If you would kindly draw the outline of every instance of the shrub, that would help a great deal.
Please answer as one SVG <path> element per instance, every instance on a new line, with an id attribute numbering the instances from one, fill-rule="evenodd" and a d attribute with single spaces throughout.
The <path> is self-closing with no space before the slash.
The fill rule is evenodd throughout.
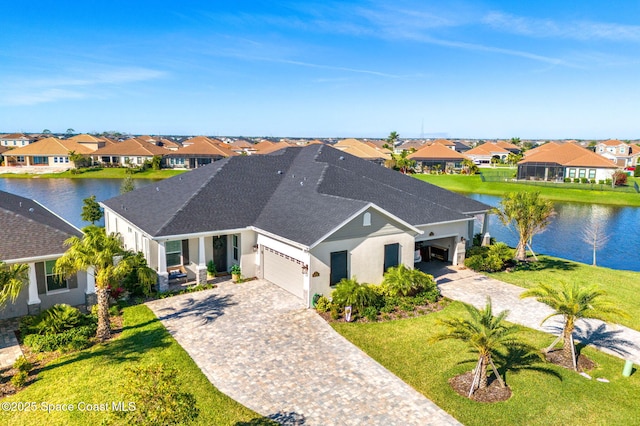
<path id="1" fill-rule="evenodd" d="M 342 308 L 350 305 L 356 312 L 362 312 L 366 307 L 375 305 L 376 303 L 377 295 L 371 286 L 364 283 L 359 283 L 354 279 L 342 279 L 338 284 L 332 294 L 333 303 Z"/>
<path id="2" fill-rule="evenodd" d="M 611 185 L 612 183 L 612 179 L 605 179 L 605 184 L 607 185 Z"/>
<path id="3" fill-rule="evenodd" d="M 320 296 L 316 302 L 315 309 L 319 312 L 323 313 L 328 312 L 331 308 L 331 302 L 327 297 L 323 296 Z"/>
<path id="4" fill-rule="evenodd" d="M 573 181 L 575 183 L 580 183 L 580 178 L 574 178 Z"/>
<path id="5" fill-rule="evenodd" d="M 118 411 L 114 412 L 117 417 L 126 418 L 127 424 L 146 425 L 173 425 L 189 423 L 196 419 L 199 414 L 194 395 L 188 392 L 183 392 L 178 381 L 177 369 L 167 367 L 157 363 L 148 366 L 140 367 L 130 367 L 125 369 L 125 382 L 121 388 L 124 392 L 123 400 L 135 405 L 135 409 L 126 411 Z"/>
<path id="6" fill-rule="evenodd" d="M 392 296 L 412 296 L 420 292 L 431 289 L 436 287 L 433 277 L 419 270 L 413 269 L 409 269 L 402 264 L 396 267 L 389 268 L 385 274 L 383 282 L 381 287 L 385 295 Z"/>
<path id="7" fill-rule="evenodd" d="M 365 308 L 363 312 L 363 316 L 368 320 L 372 322 L 378 321 L 377 320 L 378 310 L 376 307 L 370 306 L 366 308 Z"/>
<path id="8" fill-rule="evenodd" d="M 602 185 L 605 184 L 605 180 L 601 180 L 603 179 L 599 180 L 598 179 L 598 184 Z"/>
<path id="9" fill-rule="evenodd" d="M 494 245 L 490 246 L 489 250 L 488 252 L 490 256 L 495 255 L 504 262 L 512 260 L 514 256 L 514 250 L 512 249 L 506 244 L 502 242 L 499 242 Z"/>
<path id="10" fill-rule="evenodd" d="M 74 328 L 61 333 L 44 335 L 34 334 L 27 335 L 23 340 L 24 345 L 30 347 L 33 352 L 49 352 L 59 350 L 64 351 L 83 349 L 91 345 L 90 338 L 96 334 L 97 324 L 92 324 Z"/>
<path id="11" fill-rule="evenodd" d="M 147 262 L 144 256 L 141 252 L 137 252 L 131 259 L 133 266 L 131 272 L 129 272 L 121 282 L 121 287 L 134 296 L 148 296 L 151 292 L 152 285 L 150 285 L 143 275 L 148 266 Z"/>
<path id="12" fill-rule="evenodd" d="M 212 260 L 210 260 L 207 264 L 207 273 L 212 276 L 215 276 L 217 272 L 216 266 L 214 261 Z"/>
<path id="13" fill-rule="evenodd" d="M 570 183 L 571 182 L 571 178 L 564 178 L 564 182 L 566 183 Z"/>
<path id="14" fill-rule="evenodd" d="M 33 365 L 28 361 L 24 355 L 19 356 L 13 364 L 13 368 L 19 370 L 19 371 L 23 371 L 28 373 L 33 367 Z"/>
<path id="15" fill-rule="evenodd" d="M 11 379 L 10 381 L 13 386 L 17 388 L 22 388 L 26 383 L 26 381 L 28 377 L 28 373 L 25 371 L 20 371 L 14 375 Z"/>
<path id="16" fill-rule="evenodd" d="M 580 177 L 580 182 L 583 184 L 585 184 L 589 182 L 588 178 L 584 177 L 582 177 L 581 179 Z"/>
<path id="17" fill-rule="evenodd" d="M 612 178 L 615 186 L 619 186 L 626 185 L 628 176 L 627 173 L 624 172 L 620 170 L 618 170 L 613 174 Z"/>
<path id="18" fill-rule="evenodd" d="M 473 270 L 491 272 L 502 270 L 507 262 L 513 259 L 513 250 L 503 243 L 497 243 L 489 247 L 472 248 L 467 252 L 469 256 L 465 261 L 465 266 Z"/>
<path id="19" fill-rule="evenodd" d="M 330 310 L 330 315 L 333 320 L 338 320 L 340 317 L 340 310 L 338 306 L 334 304 L 332 304 Z"/>
<path id="20" fill-rule="evenodd" d="M 639 164 L 635 166 L 634 173 L 634 177 L 640 177 L 640 164 Z"/>
<path id="21" fill-rule="evenodd" d="M 83 324 L 87 323 L 86 316 L 81 313 L 78 309 L 65 304 L 57 304 L 35 316 L 31 316 L 23 317 L 20 322 L 20 331 L 23 337 L 30 334 L 56 334 Z"/>

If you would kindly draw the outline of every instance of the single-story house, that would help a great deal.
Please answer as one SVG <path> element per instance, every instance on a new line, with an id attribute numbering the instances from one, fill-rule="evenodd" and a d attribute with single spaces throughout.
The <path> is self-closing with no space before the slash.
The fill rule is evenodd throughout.
<path id="1" fill-rule="evenodd" d="M 482 165 L 491 164 L 491 160 L 494 158 L 505 161 L 510 153 L 511 152 L 495 143 L 486 142 L 471 149 L 465 152 L 466 156 L 472 159 L 473 162 L 478 165 Z"/>
<path id="2" fill-rule="evenodd" d="M 183 142 L 183 146 L 175 151 L 168 154 L 166 160 L 166 166 L 174 168 L 184 168 L 195 169 L 227 157 L 240 155 L 230 149 L 221 141 L 202 136 L 198 136 L 189 139 Z"/>
<path id="3" fill-rule="evenodd" d="M 73 140 L 58 139 L 54 137 L 49 137 L 37 141 L 23 147 L 14 149 L 5 153 L 5 166 L 9 167 L 18 166 L 46 166 L 58 168 L 62 170 L 75 167 L 70 158 L 71 153 L 90 155 L 94 150 L 90 147 L 77 142 Z"/>
<path id="4" fill-rule="evenodd" d="M 107 145 L 93 152 L 92 156 L 96 162 L 107 165 L 130 166 L 139 166 L 145 163 L 145 161 L 151 161 L 155 155 L 163 157 L 172 152 L 163 147 L 159 147 L 153 143 L 148 142 L 135 138 L 131 138 L 124 141 Z"/>
<path id="5" fill-rule="evenodd" d="M 333 145 L 333 147 L 347 153 L 363 159 L 377 164 L 384 165 L 385 161 L 390 160 L 391 156 L 388 150 L 380 150 L 356 139 L 349 138 L 351 139 L 344 139 Z"/>
<path id="6" fill-rule="evenodd" d="M 236 156 L 227 158 L 184 174 L 152 184 L 102 202 L 107 232 L 120 232 L 125 247 L 143 253 L 150 266 L 158 271 L 160 291 L 167 288 L 170 271 L 181 269 L 198 282 L 206 281 L 206 264 L 212 260 L 219 271 L 226 271 L 234 264 L 240 265 L 243 276 L 264 278 L 280 286 L 310 304 L 314 294 L 328 295 L 342 278 L 356 278 L 361 282 L 380 283 L 386 270 L 401 263 L 413 268 L 417 250 L 455 264 L 462 261 L 466 247 L 471 240 L 476 215 L 486 215 L 490 206 L 320 144 L 303 147 L 290 147 L 269 155 Z"/>
<path id="7" fill-rule="evenodd" d="M 527 152 L 523 160 L 518 163 L 517 180 L 541 180 L 562 182 L 566 178 L 585 178 L 596 182 L 610 178 L 618 167 L 614 162 L 574 143 L 555 143 L 551 142 Z"/>
<path id="8" fill-rule="evenodd" d="M 469 158 L 442 144 L 438 143 L 432 143 L 409 155 L 408 158 L 416 161 L 422 171 L 425 172 L 435 168 L 442 171 L 459 170 L 462 166 L 462 162 Z"/>
<path id="9" fill-rule="evenodd" d="M 77 275 L 65 279 L 53 274 L 52 269 L 55 262 L 66 250 L 63 242 L 72 236 L 82 236 L 81 231 L 35 201 L 0 190 L 0 259 L 7 264 L 29 264 L 28 282 L 14 303 L 9 302 L 5 308 L 0 311 L 0 319 L 16 317 L 37 313 L 59 303 L 65 303 L 73 306 L 82 305 L 89 306 L 95 304 L 95 282 L 93 276 L 81 271 Z"/>
<path id="10" fill-rule="evenodd" d="M 0 165 L 4 165 L 5 158 L 4 157 L 4 153 L 10 150 L 10 149 L 4 146 L 0 146 Z"/>

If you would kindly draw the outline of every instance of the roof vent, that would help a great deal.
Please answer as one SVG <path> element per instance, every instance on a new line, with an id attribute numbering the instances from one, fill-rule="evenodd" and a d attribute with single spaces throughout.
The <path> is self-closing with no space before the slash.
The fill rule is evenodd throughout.
<path id="1" fill-rule="evenodd" d="M 278 169 L 277 174 L 281 175 L 283 173 L 280 169 L 279 171 Z"/>
<path id="2" fill-rule="evenodd" d="M 304 182 L 302 181 L 300 181 L 300 186 L 303 186 L 304 184 Z"/>
<path id="3" fill-rule="evenodd" d="M 19 205 L 19 207 L 22 207 L 22 203 L 20 200 Z"/>
<path id="4" fill-rule="evenodd" d="M 156 191 L 159 191 L 159 187 L 156 187 Z"/>
<path id="5" fill-rule="evenodd" d="M 34 208 L 29 208 L 29 212 L 32 213 L 35 211 Z"/>
<path id="6" fill-rule="evenodd" d="M 345 157 L 344 156 L 340 156 L 339 159 L 340 160 L 344 160 Z"/>

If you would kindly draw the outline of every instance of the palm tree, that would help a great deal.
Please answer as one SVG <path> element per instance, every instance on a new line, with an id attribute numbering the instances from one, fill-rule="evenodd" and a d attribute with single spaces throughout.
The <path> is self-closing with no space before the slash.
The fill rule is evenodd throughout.
<path id="1" fill-rule="evenodd" d="M 109 306 L 109 289 L 117 287 L 119 283 L 132 269 L 134 264 L 132 260 L 135 254 L 124 249 L 117 234 L 107 235 L 104 228 L 91 225 L 83 229 L 84 234 L 81 238 L 74 236 L 66 240 L 65 244 L 68 248 L 64 255 L 57 260 L 53 272 L 67 276 L 74 274 L 80 271 L 87 271 L 92 268 L 95 279 L 98 309 L 98 325 L 96 336 L 101 342 L 110 338 L 110 322 L 108 310 Z M 155 272 L 149 268 L 141 276 L 146 282 L 155 281 Z"/>
<path id="2" fill-rule="evenodd" d="M 386 142 L 383 146 L 383 148 L 390 150 L 392 154 L 394 151 L 395 146 L 399 138 L 399 134 L 395 131 L 392 131 L 389 135 L 386 140 Z"/>
<path id="3" fill-rule="evenodd" d="M 24 285 L 28 279 L 28 272 L 29 266 L 25 264 L 18 264 L 8 265 L 1 261 L 0 262 L 0 308 L 4 307 L 7 301 L 14 302 L 17 298 Z"/>
<path id="4" fill-rule="evenodd" d="M 497 316 L 493 315 L 491 301 L 488 297 L 485 309 L 478 309 L 470 305 L 464 305 L 471 319 L 456 318 L 438 321 L 439 323 L 446 326 L 447 330 L 432 337 L 432 342 L 451 339 L 460 340 L 466 343 L 470 346 L 471 351 L 478 354 L 478 361 L 474 370 L 474 378 L 469 393 L 469 397 L 478 389 L 487 388 L 487 372 L 489 365 L 503 388 L 505 385 L 493 361 L 492 356 L 498 353 L 499 349 L 512 347 L 511 346 L 521 344 L 514 335 L 519 330 L 517 326 L 506 324 L 505 319 L 510 311 L 502 311 Z"/>
<path id="5" fill-rule="evenodd" d="M 410 152 L 406 150 L 402 150 L 401 154 L 392 154 L 393 159 L 395 162 L 395 166 L 400 169 L 400 170 L 404 175 L 410 169 L 414 167 L 417 161 L 407 158 Z"/>
<path id="6" fill-rule="evenodd" d="M 575 282 L 571 284 L 563 283 L 560 287 L 542 283 L 536 286 L 526 290 L 520 295 L 521 298 L 534 297 L 537 301 L 545 304 L 552 308 L 554 312 L 542 320 L 542 324 L 551 317 L 561 315 L 564 319 L 563 334 L 551 344 L 548 351 L 561 339 L 563 340 L 563 356 L 567 359 L 571 359 L 574 369 L 577 370 L 577 359 L 572 334 L 574 330 L 576 320 L 583 318 L 592 318 L 606 321 L 612 316 L 619 316 L 624 317 L 628 316 L 625 312 L 618 308 L 611 302 L 603 298 L 607 293 L 596 286 L 582 286 Z"/>
<path id="7" fill-rule="evenodd" d="M 544 230 L 548 225 L 552 217 L 555 213 L 551 202 L 540 198 L 538 192 L 519 192 L 515 193 L 509 193 L 500 201 L 500 207 L 493 210 L 504 225 L 510 228 L 514 227 L 519 236 L 519 240 L 516 250 L 515 259 L 522 261 L 526 261 L 526 247 L 529 246 L 534 235 Z"/>

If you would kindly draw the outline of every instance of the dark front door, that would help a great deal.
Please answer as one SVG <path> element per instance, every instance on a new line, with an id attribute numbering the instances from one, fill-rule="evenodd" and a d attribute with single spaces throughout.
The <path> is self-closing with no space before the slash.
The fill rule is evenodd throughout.
<path id="1" fill-rule="evenodd" d="M 384 272 L 386 272 L 389 268 L 397 266 L 399 263 L 399 243 L 389 244 L 384 246 Z"/>
<path id="2" fill-rule="evenodd" d="M 347 251 L 341 251 L 339 252 L 332 252 L 330 260 L 330 285 L 334 286 L 344 278 L 348 278 L 347 261 Z"/>
<path id="3" fill-rule="evenodd" d="M 215 264 L 217 272 L 226 272 L 228 267 L 227 262 L 227 235 L 220 236 L 213 236 L 213 260 Z"/>

